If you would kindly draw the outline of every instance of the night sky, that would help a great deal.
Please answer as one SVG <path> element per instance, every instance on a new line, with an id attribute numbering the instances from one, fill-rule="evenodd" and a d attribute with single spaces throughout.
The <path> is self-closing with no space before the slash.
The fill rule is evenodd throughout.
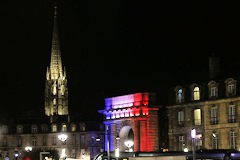
<path id="1" fill-rule="evenodd" d="M 157 92 L 159 104 L 167 105 L 168 101 L 168 88 L 178 84 L 188 84 L 208 78 L 208 57 L 213 53 L 221 58 L 221 69 L 226 76 L 231 73 L 240 73 L 240 24 L 240 11 L 237 4 L 212 1 L 207 3 L 198 1 L 161 1 L 157 2 L 149 1 L 142 2 L 129 0 L 115 1 L 105 1 L 93 0 L 89 1 L 75 0 L 59 0 L 59 30 L 63 64 L 67 70 L 69 94 L 69 109 L 72 114 L 83 120 L 95 120 L 102 116 L 96 111 L 104 108 L 104 98 L 109 97 L 145 91 Z M 1 114 L 13 116 L 32 110 L 43 112 L 44 106 L 44 93 L 46 69 L 50 62 L 50 56 L 53 16 L 53 1 L 47 0 L 9 0 L 0 2 L 0 65 L 1 69 L 0 78 L 1 95 L 0 100 Z"/>

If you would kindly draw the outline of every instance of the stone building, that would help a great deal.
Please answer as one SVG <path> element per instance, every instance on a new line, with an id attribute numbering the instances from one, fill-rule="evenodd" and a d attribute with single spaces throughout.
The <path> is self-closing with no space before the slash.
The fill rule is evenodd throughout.
<path id="1" fill-rule="evenodd" d="M 219 59 L 210 57 L 209 62 L 210 80 L 206 82 L 194 83 L 187 85 L 179 85 L 171 88 L 171 104 L 167 107 L 168 111 L 169 127 L 168 131 L 169 137 L 169 149 L 173 151 L 183 151 L 184 148 L 192 149 L 192 140 L 190 134 L 192 129 L 195 128 L 197 132 L 195 145 L 197 149 L 234 149 L 239 150 L 240 148 L 239 128 L 240 100 L 240 88 L 239 90 L 240 77 L 220 77 L 219 73 Z"/>
<path id="2" fill-rule="evenodd" d="M 99 122 L 80 122 L 71 117 L 68 110 L 68 93 L 67 82 L 66 69 L 63 70 L 61 56 L 57 27 L 57 7 L 55 7 L 54 16 L 52 43 L 50 67 L 47 67 L 45 93 L 45 106 L 42 110 L 46 111 L 44 115 L 38 114 L 33 115 L 32 113 L 28 114 L 25 111 L 25 115 L 21 117 L 15 117 L 14 120 L 7 120 L 3 123 L 0 123 L 0 159 L 24 159 L 23 154 L 26 146 L 32 147 L 32 150 L 38 150 L 43 151 L 54 150 L 58 151 L 59 155 L 63 155 L 68 158 L 91 160 L 99 153 L 104 151 L 104 126 Z M 63 139 L 57 137 L 62 134 L 68 136 Z"/>

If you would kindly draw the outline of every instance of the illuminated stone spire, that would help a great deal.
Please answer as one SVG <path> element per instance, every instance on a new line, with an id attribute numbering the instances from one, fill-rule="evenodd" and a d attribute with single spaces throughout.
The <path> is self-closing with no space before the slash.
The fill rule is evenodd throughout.
<path id="1" fill-rule="evenodd" d="M 66 70 L 64 66 L 64 74 L 63 72 L 63 68 L 61 58 L 60 46 L 58 34 L 57 19 L 57 8 L 55 5 L 54 10 L 54 15 L 53 32 L 52 39 L 51 58 L 50 67 L 47 67 L 46 77 L 45 96 L 45 115 L 50 116 L 52 121 L 54 116 L 68 116 L 68 91 L 66 75 Z"/>
<path id="2" fill-rule="evenodd" d="M 53 28 L 52 43 L 51 54 L 50 71 L 51 79 L 57 79 L 62 78 L 63 74 L 61 58 L 61 55 L 60 46 L 58 34 L 57 19 L 57 6 L 55 6 L 54 9 L 54 21 Z"/>

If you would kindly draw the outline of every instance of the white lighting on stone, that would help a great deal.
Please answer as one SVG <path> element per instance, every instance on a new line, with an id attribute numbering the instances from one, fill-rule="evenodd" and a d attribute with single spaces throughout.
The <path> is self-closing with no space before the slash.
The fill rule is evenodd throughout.
<path id="1" fill-rule="evenodd" d="M 188 148 L 184 148 L 184 152 L 188 152 Z"/>
<path id="2" fill-rule="evenodd" d="M 67 141 L 65 140 L 69 137 L 65 134 L 62 134 L 58 136 L 58 139 L 62 141 L 62 142 Z"/>
<path id="3" fill-rule="evenodd" d="M 32 147 L 28 146 L 26 147 L 25 148 L 25 149 L 27 152 L 32 151 Z"/>
<path id="4" fill-rule="evenodd" d="M 196 129 L 194 127 L 191 131 L 191 138 L 194 139 L 196 138 Z"/>

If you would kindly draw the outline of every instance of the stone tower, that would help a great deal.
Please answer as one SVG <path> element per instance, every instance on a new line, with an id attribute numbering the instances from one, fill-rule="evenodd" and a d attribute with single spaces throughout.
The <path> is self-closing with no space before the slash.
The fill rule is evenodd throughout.
<path id="1" fill-rule="evenodd" d="M 67 86 L 66 69 L 62 67 L 61 55 L 59 39 L 58 35 L 57 18 L 57 8 L 55 5 L 54 10 L 54 17 L 53 32 L 52 39 L 51 54 L 51 58 L 50 67 L 47 67 L 46 77 L 45 96 L 45 115 L 51 117 L 51 121 L 52 121 L 52 117 L 57 116 L 61 116 L 63 115 L 68 116 L 68 90 Z"/>

